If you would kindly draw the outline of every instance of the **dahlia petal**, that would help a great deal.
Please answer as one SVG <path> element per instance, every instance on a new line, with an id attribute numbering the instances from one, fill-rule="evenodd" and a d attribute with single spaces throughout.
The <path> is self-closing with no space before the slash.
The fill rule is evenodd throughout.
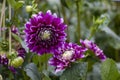
<path id="1" fill-rule="evenodd" d="M 63 68 L 56 68 L 55 71 L 55 73 L 57 73 L 63 70 Z"/>
<path id="2" fill-rule="evenodd" d="M 53 15 L 52 14 L 51 10 L 49 10 L 45 13 L 48 13 L 49 15 Z"/>
<path id="3" fill-rule="evenodd" d="M 55 12 L 53 15 L 54 18 L 57 18 L 57 14 Z"/>
<path id="4" fill-rule="evenodd" d="M 48 25 L 50 25 L 52 22 L 53 18 L 50 12 L 47 12 L 44 17 L 44 23 Z"/>
<path id="5" fill-rule="evenodd" d="M 106 60 L 106 56 L 104 54 L 101 54 L 97 56 L 102 60 L 100 61 L 105 61 Z"/>
<path id="6" fill-rule="evenodd" d="M 80 40 L 80 42 L 82 45 L 82 46 L 87 48 L 94 52 L 95 55 L 99 58 L 100 58 L 101 61 L 103 61 L 107 58 L 106 57 L 103 52 L 97 45 L 90 41 L 86 39 L 87 40 L 82 41 L 84 40 Z"/>
<path id="7" fill-rule="evenodd" d="M 28 21 L 25 25 L 25 27 L 28 31 L 31 25 L 30 21 L 29 23 Z"/>
<path id="8" fill-rule="evenodd" d="M 31 18 L 30 21 L 32 25 L 37 26 L 38 20 L 37 16 L 35 16 Z"/>

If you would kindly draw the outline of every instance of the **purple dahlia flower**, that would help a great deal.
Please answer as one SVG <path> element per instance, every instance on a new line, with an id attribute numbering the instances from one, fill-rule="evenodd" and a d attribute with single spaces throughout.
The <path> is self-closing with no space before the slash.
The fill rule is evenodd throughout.
<path id="1" fill-rule="evenodd" d="M 7 65 L 8 65 L 8 59 L 5 54 L 1 55 L 0 56 L 0 64 Z"/>
<path id="2" fill-rule="evenodd" d="M 9 70 L 15 74 L 16 73 L 16 69 L 12 66 L 7 67 L 9 68 Z"/>
<path id="3" fill-rule="evenodd" d="M 33 15 L 31 19 L 27 22 L 25 26 L 26 26 L 24 31 L 25 33 L 25 38 L 26 38 L 25 40 L 27 44 L 27 45 L 31 51 L 36 53 L 40 55 L 44 54 L 45 53 L 54 53 L 55 49 L 61 48 L 66 39 L 66 33 L 64 31 L 66 28 L 68 26 L 63 23 L 63 19 L 58 17 L 57 16 L 55 13 L 53 15 L 49 9 L 45 14 L 41 12 L 40 12 L 37 14 Z"/>
<path id="4" fill-rule="evenodd" d="M 18 35 L 19 34 L 19 30 L 18 29 L 14 24 L 11 28 L 11 32 Z"/>
<path id="5" fill-rule="evenodd" d="M 24 48 L 20 48 L 16 51 L 18 52 L 18 56 L 23 57 L 21 58 L 25 58 L 25 56 L 26 52 Z"/>
<path id="6" fill-rule="evenodd" d="M 87 40 L 80 40 L 80 42 L 82 45 L 82 46 L 87 48 L 94 52 L 96 56 L 100 58 L 102 60 L 100 61 L 104 61 L 106 58 L 106 57 L 103 52 L 104 51 L 100 49 L 97 45 L 90 41 L 86 39 Z"/>
<path id="7" fill-rule="evenodd" d="M 59 55 L 55 55 L 50 59 L 48 63 L 56 68 L 55 71 L 56 72 L 58 72 L 65 69 L 66 67 L 70 66 L 70 63 L 76 61 L 78 59 L 84 58 L 85 57 L 83 53 L 87 50 L 87 49 L 80 46 L 76 44 L 72 43 L 66 43 L 65 42 L 64 47 L 65 48 L 61 49 L 61 53 L 60 55 L 59 53 L 60 51 L 58 51 L 58 53 Z"/>

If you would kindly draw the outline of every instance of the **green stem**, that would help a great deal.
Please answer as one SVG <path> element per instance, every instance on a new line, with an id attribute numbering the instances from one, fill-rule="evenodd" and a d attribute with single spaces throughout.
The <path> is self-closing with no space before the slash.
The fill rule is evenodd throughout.
<path id="1" fill-rule="evenodd" d="M 2 16 L 5 16 L 5 6 L 6 0 L 4 0 L 2 6 L 1 12 L 0 25 L 0 38 L 2 35 L 2 29 L 1 31 L 2 26 L 2 22 L 4 17 Z"/>
<path id="2" fill-rule="evenodd" d="M 11 27 L 9 25 L 9 54 L 11 54 L 11 46 L 12 48 L 11 43 Z M 11 7 L 9 3 L 9 20 L 11 20 Z"/>
<path id="3" fill-rule="evenodd" d="M 4 13 L 3 22 L 3 26 L 5 29 L 5 15 Z M 5 40 L 6 31 L 3 31 L 3 39 Z"/>
<path id="4" fill-rule="evenodd" d="M 80 20 L 80 8 L 79 1 L 81 0 L 76 0 L 77 13 L 77 25 L 76 32 L 76 36 L 78 39 L 79 40 L 81 37 L 81 33 Z M 80 41 L 78 41 L 78 42 L 79 42 Z"/>
<path id="5" fill-rule="evenodd" d="M 9 26 L 9 55 L 11 52 L 11 28 Z"/>
<path id="6" fill-rule="evenodd" d="M 99 24 L 94 24 L 91 29 L 93 30 L 89 30 L 92 32 L 90 32 L 90 36 L 88 37 L 89 41 L 95 34 L 98 30 L 99 26 Z"/>
<path id="7" fill-rule="evenodd" d="M 62 9 L 62 13 L 64 20 L 64 22 L 68 25 L 68 22 L 65 10 L 65 7 L 61 4 Z M 69 28 L 67 25 L 67 31 L 66 29 L 67 35 L 67 40 L 69 43 L 70 38 L 69 33 Z"/>

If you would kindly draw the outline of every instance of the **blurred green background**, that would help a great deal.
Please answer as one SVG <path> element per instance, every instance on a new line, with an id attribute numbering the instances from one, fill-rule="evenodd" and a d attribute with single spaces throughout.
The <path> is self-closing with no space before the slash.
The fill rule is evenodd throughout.
<path id="1" fill-rule="evenodd" d="M 108 19 L 108 25 L 101 25 L 100 27 L 92 37 L 91 40 L 95 42 L 104 52 L 106 56 L 113 59 L 117 62 L 119 63 L 120 61 L 120 0 L 34 0 L 34 3 L 33 0 L 22 0 L 20 1 L 25 1 L 23 6 L 17 10 L 16 11 L 12 9 L 12 15 L 14 18 L 13 23 L 14 21 L 15 26 L 19 28 L 21 36 L 22 34 L 23 36 L 24 25 L 27 20 L 31 17 L 31 15 L 40 11 L 47 12 L 45 11 L 50 10 L 53 12 L 51 13 L 56 13 L 58 16 L 63 18 L 65 23 L 69 26 L 68 27 L 66 31 L 68 35 L 67 37 L 67 41 L 70 42 L 74 42 L 80 44 L 79 40 L 81 39 L 85 39 L 89 38 L 92 29 L 95 25 L 95 20 L 99 18 L 100 16 L 104 14 L 107 15 Z M 87 80 L 100 80 L 99 75 L 97 75 L 97 73 L 99 74 L 100 73 L 98 68 L 96 68 L 100 65 L 96 63 L 93 67 L 93 72 L 95 72 L 95 74 L 90 74 L 88 75 L 93 77 L 96 76 L 97 78 L 90 78 Z M 92 65 L 90 64 L 95 64 L 93 63 L 97 62 L 95 58 L 91 56 L 88 56 L 87 60 L 89 61 L 90 60 L 89 70 L 91 70 Z M 31 11 L 30 9 L 30 12 L 26 12 L 26 6 L 31 6 L 33 7 Z M 0 11 L 1 9 L 3 0 L 0 0 Z M 8 12 L 6 12 L 6 19 L 8 18 Z M 6 7 L 6 11 L 8 10 L 8 7 Z M 17 0 L 15 1 L 19 1 L 21 0 Z M 9 5 L 7 4 L 6 4 L 7 6 Z M 1 11 L 0 14 L 1 16 Z M 120 68 L 120 65 L 119 66 Z"/>

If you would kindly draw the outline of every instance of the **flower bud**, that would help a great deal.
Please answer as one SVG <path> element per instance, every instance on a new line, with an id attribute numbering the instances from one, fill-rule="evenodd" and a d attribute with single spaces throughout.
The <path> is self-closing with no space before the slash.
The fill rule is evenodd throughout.
<path id="1" fill-rule="evenodd" d="M 31 5 L 27 5 L 26 8 L 26 12 L 28 12 L 28 13 L 32 11 L 32 9 L 33 9 Z"/>
<path id="2" fill-rule="evenodd" d="M 2 40 L 0 43 L 0 48 L 4 51 L 8 51 L 9 49 L 9 44 L 7 40 Z"/>
<path id="3" fill-rule="evenodd" d="M 11 66 L 15 67 L 16 68 L 20 67 L 24 61 L 22 57 L 18 57 L 16 58 L 11 62 Z"/>
<path id="4" fill-rule="evenodd" d="M 10 54 L 7 55 L 7 58 L 12 59 L 14 59 L 16 57 L 16 53 L 13 49 Z"/>

